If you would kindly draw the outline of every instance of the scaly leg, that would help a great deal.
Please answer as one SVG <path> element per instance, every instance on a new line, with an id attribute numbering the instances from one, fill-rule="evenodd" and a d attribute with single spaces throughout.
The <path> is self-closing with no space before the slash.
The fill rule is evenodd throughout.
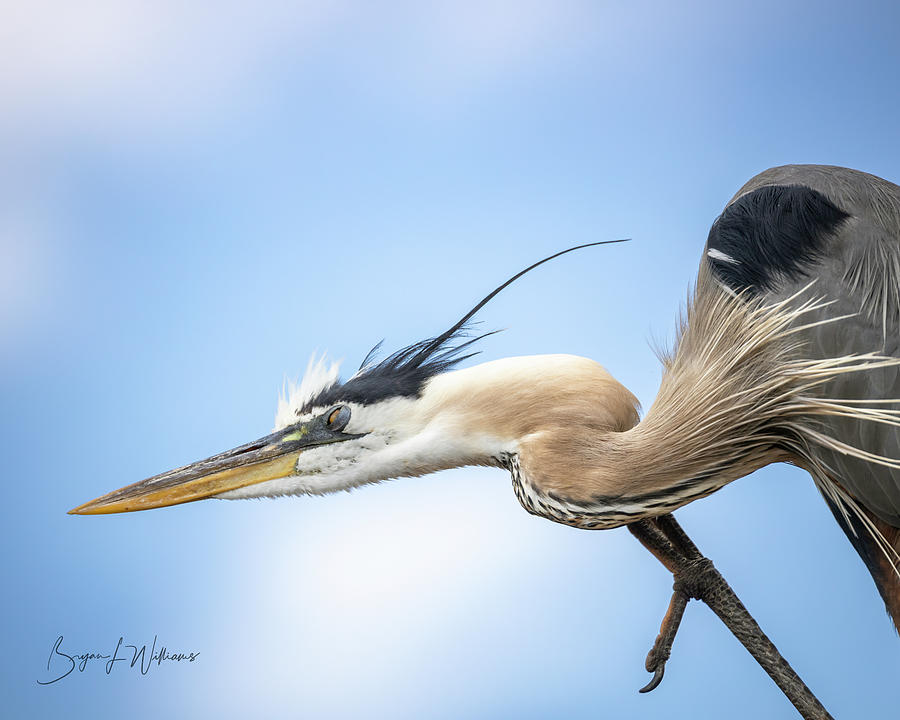
<path id="1" fill-rule="evenodd" d="M 658 636 L 647 658 L 646 669 L 655 675 L 640 692 L 649 692 L 659 685 L 686 605 L 691 598 L 699 599 L 708 605 L 732 632 L 785 694 L 805 720 L 833 720 L 829 714 L 761 629 L 710 560 L 702 555 L 670 513 L 659 517 L 640 521 L 627 526 L 632 533 L 674 575 L 673 595 Z"/>

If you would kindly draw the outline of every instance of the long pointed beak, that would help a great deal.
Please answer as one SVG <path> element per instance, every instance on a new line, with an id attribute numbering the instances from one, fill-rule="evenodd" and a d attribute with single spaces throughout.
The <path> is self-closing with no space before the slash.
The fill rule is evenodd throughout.
<path id="1" fill-rule="evenodd" d="M 233 490 L 293 474 L 299 455 L 309 447 L 346 440 L 358 436 L 329 431 L 318 418 L 305 423 L 299 423 L 252 442 L 192 464 L 158 475 L 113 491 L 70 510 L 68 514 L 105 514 L 138 511 L 184 503 L 208 498 Z"/>

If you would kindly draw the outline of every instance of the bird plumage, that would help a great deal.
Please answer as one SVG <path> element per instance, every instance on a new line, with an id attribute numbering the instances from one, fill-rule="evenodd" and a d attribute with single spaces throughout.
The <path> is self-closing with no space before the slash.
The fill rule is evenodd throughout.
<path id="1" fill-rule="evenodd" d="M 304 382 L 283 402 L 276 431 L 282 431 L 324 413 L 335 399 L 350 408 L 350 420 L 344 431 L 359 437 L 354 440 L 316 449 L 300 456 L 295 474 L 222 494 L 227 499 L 281 495 L 321 494 L 400 477 L 419 476 L 444 469 L 469 465 L 504 466 L 508 457 L 527 457 L 535 468 L 556 468 L 558 477 L 577 478 L 592 467 L 590 456 L 571 452 L 573 448 L 590 448 L 590 439 L 598 434 L 629 429 L 638 421 L 637 400 L 594 360 L 570 355 L 541 355 L 505 358 L 436 374 L 423 383 L 415 396 L 394 395 L 371 401 L 346 400 L 333 370 L 317 363 L 313 365 L 314 373 L 327 383 L 319 388 Z"/>
<path id="2" fill-rule="evenodd" d="M 761 293 L 765 302 L 776 303 L 813 279 L 813 292 L 829 302 L 809 313 L 808 326 L 800 334 L 803 357 L 824 360 L 874 352 L 894 361 L 883 361 L 863 372 L 834 375 L 818 388 L 818 404 L 834 399 L 833 414 L 814 428 L 806 463 L 798 462 L 812 472 L 837 520 L 869 568 L 896 625 L 900 629 L 900 584 L 897 559 L 900 552 L 900 375 L 900 231 L 900 187 L 873 175 L 835 166 L 792 165 L 768 169 L 748 181 L 733 198 L 722 215 L 760 192 L 771 196 L 788 188 L 825 200 L 816 207 L 805 206 L 806 211 L 821 215 L 806 222 L 820 229 L 818 237 L 805 239 L 810 243 L 789 259 L 799 271 L 792 275 L 772 273 L 773 280 Z M 757 237 L 753 252 L 765 254 L 769 249 L 753 228 L 765 222 L 764 214 L 749 219 L 747 237 Z M 716 259 L 706 259 L 713 273 L 726 280 Z"/>
<path id="3" fill-rule="evenodd" d="M 324 360 L 310 364 L 308 376 L 279 405 L 275 432 L 240 448 L 116 491 L 74 510 L 80 513 L 121 512 L 214 497 L 234 498 L 324 493 L 466 465 L 496 465 L 511 470 L 515 494 L 528 512 L 580 528 L 607 528 L 665 514 L 771 462 L 790 461 L 809 471 L 838 520 L 868 566 L 896 623 L 900 622 L 900 321 L 900 187 L 864 173 L 826 166 L 787 166 L 760 173 L 739 191 L 713 225 L 673 349 L 662 356 L 664 372 L 657 399 L 640 422 L 636 399 L 593 360 L 562 355 L 509 358 L 457 370 L 479 338 L 466 336 L 467 323 L 484 304 L 516 278 L 555 256 L 542 260 L 498 287 L 446 331 L 378 360 L 370 353 L 357 373 L 344 383 Z"/>

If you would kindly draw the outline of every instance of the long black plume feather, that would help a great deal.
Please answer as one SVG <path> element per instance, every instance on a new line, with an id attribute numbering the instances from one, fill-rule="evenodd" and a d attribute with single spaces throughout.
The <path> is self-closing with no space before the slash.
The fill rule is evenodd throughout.
<path id="1" fill-rule="evenodd" d="M 601 241 L 574 246 L 539 260 L 511 277 L 487 295 L 450 328 L 438 336 L 414 343 L 375 363 L 374 359 L 381 345 L 381 341 L 367 354 L 358 372 L 345 383 L 337 383 L 325 388 L 305 403 L 298 413 L 303 414 L 315 407 L 326 407 L 342 402 L 372 403 L 392 397 L 416 397 L 428 379 L 475 355 L 479 352 L 462 353 L 480 340 L 497 332 L 491 331 L 472 337 L 467 334 L 474 315 L 500 292 L 528 272 L 553 259 L 582 248 L 626 242 L 628 238 L 608 241 Z M 468 338 L 459 344 L 451 344 L 460 338 Z"/>

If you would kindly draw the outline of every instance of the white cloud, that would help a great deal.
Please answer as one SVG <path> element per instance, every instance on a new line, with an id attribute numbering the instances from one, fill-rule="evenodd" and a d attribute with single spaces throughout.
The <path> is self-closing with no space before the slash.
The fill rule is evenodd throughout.
<path id="1" fill-rule="evenodd" d="M 259 85 L 286 68 L 302 73 L 322 70 L 306 63 L 318 47 L 339 48 L 362 88 L 401 89 L 418 93 L 456 94 L 546 58 L 553 50 L 565 48 L 584 32 L 586 7 L 581 1 L 441 0 L 429 4 L 407 3 L 351 6 L 339 0 L 197 3 L 168 0 L 95 0 L 81 3 L 35 0 L 25 3 L 7 3 L 0 12 L 0 94 L 5 100 L 0 134 L 21 136 L 91 133 L 107 141 L 132 140 L 135 133 L 174 138 L 221 114 L 238 111 Z"/>
<path id="2" fill-rule="evenodd" d="M 509 495 L 508 479 L 497 470 L 472 469 L 441 474 L 431 480 L 404 479 L 349 494 L 320 498 L 292 498 L 264 504 L 269 524 L 232 555 L 232 563 L 242 571 L 239 586 L 227 594 L 213 622 L 230 627 L 230 640 L 261 659 L 256 673 L 264 678 L 268 703 L 289 708 L 300 695 L 307 713 L 366 714 L 355 700 L 378 695 L 401 673 L 408 688 L 427 687 L 426 678 L 418 679 L 424 657 L 465 629 L 483 598 L 511 592 L 531 575 L 530 565 L 556 550 L 546 537 L 562 538 L 560 533 L 537 532 Z M 228 699 L 242 712 L 258 703 L 259 683 L 246 684 L 244 667 L 230 664 L 221 680 L 234 690 Z M 332 704 L 349 682 L 355 692 L 339 697 L 337 713 Z M 427 699 L 411 689 L 409 702 L 427 704 Z M 260 623 L 280 630 L 278 637 L 260 631 Z M 306 509 L 298 523 L 298 504 Z"/>
<path id="3" fill-rule="evenodd" d="M 175 1 L 103 0 L 75 3 L 36 0 L 28 3 L 8 3 L 0 13 L 0 93 L 4 97 L 6 132 L 30 133 L 36 130 L 52 133 L 60 128 L 83 130 L 94 128 L 106 133 L 164 126 L 170 131 L 196 114 L 217 113 L 232 99 L 240 94 L 269 60 L 271 49 L 291 43 L 297 52 L 338 10 L 340 2 L 289 3 L 279 0 L 261 5 L 236 3 L 184 3 Z"/>
<path id="4" fill-rule="evenodd" d="M 101 150 L 108 159 L 123 166 L 144 158 L 164 157 L 171 148 L 205 147 L 215 133 L 241 124 L 265 93 L 291 93 L 306 78 L 327 79 L 332 66 L 319 61 L 325 56 L 344 65 L 339 73 L 344 92 L 359 92 L 364 103 L 387 98 L 413 111 L 417 105 L 440 113 L 520 71 L 529 70 L 582 37 L 588 5 L 579 0 L 540 1 L 536 0 L 438 0 L 427 4 L 403 2 L 353 5 L 345 0 L 184 2 L 177 0 L 87 0 L 75 3 L 58 0 L 29 0 L 0 6 L 0 190 L 5 200 L 0 205 L 0 283 L 0 329 L 7 337 L 14 326 L 22 327 L 43 298 L 52 254 L 41 249 L 60 245 L 52 229 L 66 226 L 65 214 L 48 191 L 50 177 L 65 179 L 64 168 L 72 148 L 81 153 Z"/>

